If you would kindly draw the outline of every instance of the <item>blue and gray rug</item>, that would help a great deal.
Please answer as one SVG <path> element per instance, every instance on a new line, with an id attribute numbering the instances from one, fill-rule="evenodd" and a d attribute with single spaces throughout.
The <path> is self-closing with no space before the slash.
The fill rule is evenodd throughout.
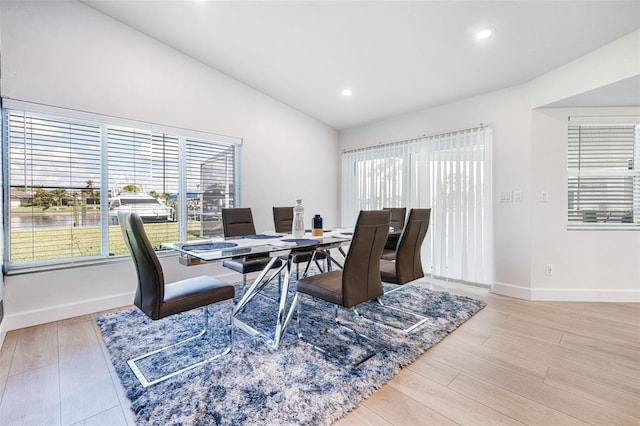
<path id="1" fill-rule="evenodd" d="M 194 334 L 200 325 L 203 312 L 198 310 L 153 322 L 135 307 L 99 316 L 98 323 L 116 370 L 125 388 L 139 425 L 230 425 L 253 424 L 269 425 L 330 424 L 347 413 L 430 347 L 435 344 L 485 306 L 485 302 L 411 285 L 406 285 L 382 297 L 387 308 L 382 308 L 373 301 L 358 306 L 359 317 L 348 310 L 338 309 L 337 315 L 342 325 L 335 323 L 336 307 L 309 297 L 303 297 L 301 322 L 294 318 L 279 350 L 272 349 L 258 337 L 253 337 L 234 327 L 232 352 L 209 363 L 147 388 L 142 387 L 128 366 L 127 360 Z M 194 346 L 164 359 L 155 359 L 147 367 L 151 374 L 184 359 L 204 356 L 203 351 L 219 347 L 227 336 L 222 329 L 218 333 L 203 340 L 194 340 Z M 240 318 L 257 329 L 272 330 L 277 304 L 266 291 L 266 297 L 257 297 Z M 409 335 L 399 330 L 416 319 L 390 307 L 402 308 L 425 316 L 429 319 Z M 214 305 L 209 318 L 222 328 L 228 323 L 229 308 L 223 305 Z M 377 353 L 355 368 L 347 365 L 372 350 Z M 316 342 L 326 353 L 316 349 L 306 342 Z M 352 331 L 371 337 L 373 341 L 360 338 Z M 298 330 L 303 334 L 304 342 L 299 339 Z M 273 289 L 270 295 L 275 296 L 278 289 Z"/>

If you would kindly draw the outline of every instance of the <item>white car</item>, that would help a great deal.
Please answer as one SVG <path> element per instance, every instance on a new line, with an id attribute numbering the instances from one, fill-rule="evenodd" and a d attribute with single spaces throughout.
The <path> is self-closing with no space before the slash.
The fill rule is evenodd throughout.
<path id="1" fill-rule="evenodd" d="M 109 203 L 109 224 L 118 224 L 118 212 L 135 212 L 140 216 L 143 222 L 166 222 L 172 220 L 173 216 L 172 208 L 167 206 L 159 200 L 148 195 L 136 193 L 123 193 L 111 199 Z"/>

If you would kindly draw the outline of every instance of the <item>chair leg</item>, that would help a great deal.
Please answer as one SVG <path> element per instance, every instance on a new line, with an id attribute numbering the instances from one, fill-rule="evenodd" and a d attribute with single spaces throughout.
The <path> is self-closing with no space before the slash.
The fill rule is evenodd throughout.
<path id="1" fill-rule="evenodd" d="M 232 321 L 233 303 L 233 299 L 229 299 L 215 304 L 228 304 L 230 312 L 228 316 L 229 320 L 227 328 L 228 334 L 228 345 L 213 356 L 208 356 L 204 359 L 163 375 L 159 378 L 149 379 L 144 373 L 139 365 L 141 361 L 143 361 L 155 355 L 163 354 L 165 352 L 173 349 L 177 349 L 191 341 L 199 338 L 210 332 L 209 328 L 211 324 L 210 323 L 209 313 L 211 305 L 205 306 L 204 313 L 204 328 L 197 334 L 177 342 L 129 360 L 127 362 L 131 369 L 142 385 L 145 388 L 212 361 L 230 352 L 233 340 L 233 325 Z"/>
<path id="2" fill-rule="evenodd" d="M 402 288 L 402 285 L 398 285 L 397 287 L 390 290 L 384 292 L 385 296 L 387 294 L 389 294 L 398 290 Z M 395 283 L 390 283 L 393 284 Z"/>
<path id="3" fill-rule="evenodd" d="M 395 307 L 389 305 L 385 305 L 380 298 L 375 298 L 378 304 L 386 309 L 392 310 L 413 316 L 419 320 L 408 327 L 403 329 L 399 328 L 383 323 L 381 324 L 387 326 L 401 330 L 407 333 L 410 333 L 418 327 L 426 322 L 428 318 L 424 316 L 408 310 Z M 395 291 L 395 289 L 385 294 Z M 375 321 L 373 322 L 380 323 Z"/>
<path id="4" fill-rule="evenodd" d="M 349 349 L 353 349 L 353 347 L 362 348 L 366 348 L 363 355 L 353 360 L 349 360 L 337 352 L 332 350 L 328 346 L 324 346 L 319 345 L 318 339 L 310 340 L 306 339 L 302 331 L 303 327 L 302 322 L 303 303 L 302 301 L 303 297 L 299 297 L 297 301 L 297 314 L 298 336 L 300 340 L 308 344 L 326 356 L 337 360 L 342 364 L 351 368 L 355 368 L 374 356 L 387 348 L 385 344 L 380 344 L 370 337 L 357 331 L 338 320 L 338 306 L 334 305 L 335 311 L 333 320 L 339 328 L 354 336 L 356 341 L 354 345 L 349 345 Z M 352 309 L 358 315 L 356 310 Z M 297 296 L 302 294 L 296 293 Z"/>

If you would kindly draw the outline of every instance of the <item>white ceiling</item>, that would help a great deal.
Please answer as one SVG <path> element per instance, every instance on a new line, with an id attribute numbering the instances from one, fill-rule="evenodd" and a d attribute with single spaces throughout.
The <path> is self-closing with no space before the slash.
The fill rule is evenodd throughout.
<path id="1" fill-rule="evenodd" d="M 366 1 L 233 1 L 157 0 L 135 1 L 81 0 L 86 4 L 265 94 L 305 113 L 337 129 L 343 129 L 402 113 L 442 104 L 526 82 L 640 28 L 640 1 Z M 600 97 L 621 93 L 629 99 L 628 88 L 640 90 L 636 79 L 624 87 L 594 94 Z M 473 33 L 485 25 L 496 28 L 495 36 L 485 41 L 474 40 Z M 340 94 L 346 86 L 354 92 L 349 99 Z M 583 101 L 578 98 L 566 102 L 578 104 Z"/>

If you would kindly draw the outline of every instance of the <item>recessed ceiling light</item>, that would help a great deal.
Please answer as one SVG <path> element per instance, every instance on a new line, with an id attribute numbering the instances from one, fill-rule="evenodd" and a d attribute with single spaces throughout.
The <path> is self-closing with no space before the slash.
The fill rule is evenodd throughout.
<path id="1" fill-rule="evenodd" d="M 341 93 L 342 93 L 343 96 L 351 96 L 352 94 L 352 90 L 347 88 L 346 88 L 344 89 L 343 89 Z"/>
<path id="2" fill-rule="evenodd" d="M 492 36 L 495 31 L 495 29 L 488 27 L 483 29 L 476 33 L 476 39 L 481 40 L 487 39 L 488 38 Z"/>

